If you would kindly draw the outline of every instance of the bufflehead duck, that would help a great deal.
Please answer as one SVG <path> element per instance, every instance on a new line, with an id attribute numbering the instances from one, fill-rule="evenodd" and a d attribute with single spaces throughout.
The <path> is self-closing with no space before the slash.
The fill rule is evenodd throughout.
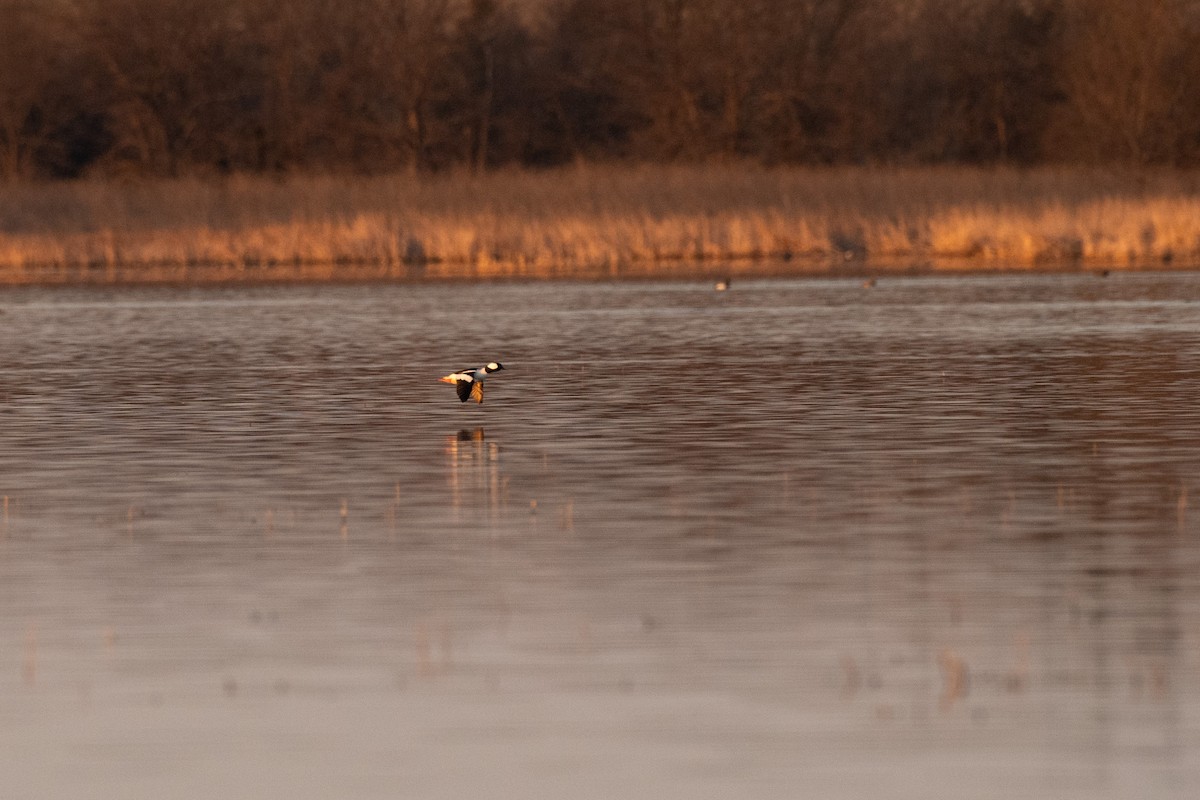
<path id="1" fill-rule="evenodd" d="M 451 373 L 441 378 L 441 382 L 455 384 L 459 402 L 465 402 L 470 398 L 481 404 L 483 400 L 483 382 L 491 374 L 504 369 L 503 365 L 498 362 L 491 362 L 479 368 L 471 368 Z"/>
<path id="2" fill-rule="evenodd" d="M 732 282 L 731 278 L 727 278 L 717 281 L 714 285 L 714 290 L 719 292 L 728 290 L 731 286 Z"/>

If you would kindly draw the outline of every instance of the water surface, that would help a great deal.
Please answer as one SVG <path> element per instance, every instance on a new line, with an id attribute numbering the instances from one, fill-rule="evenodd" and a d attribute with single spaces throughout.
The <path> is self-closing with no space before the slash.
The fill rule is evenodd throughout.
<path id="1" fill-rule="evenodd" d="M 0 794 L 15 798 L 641 797 L 1052 798 L 1191 797 L 1200 767 L 1200 275 L 1146 274 L 890 278 L 867 290 L 850 279 L 740 281 L 725 294 L 698 283 L 574 283 L 4 290 L 0 305 Z M 439 375 L 494 358 L 506 363 L 482 406 L 459 404 Z"/>

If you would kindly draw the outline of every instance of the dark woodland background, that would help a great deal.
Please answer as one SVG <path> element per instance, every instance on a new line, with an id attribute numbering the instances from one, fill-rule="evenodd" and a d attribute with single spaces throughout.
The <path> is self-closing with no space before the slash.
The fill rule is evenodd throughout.
<path id="1" fill-rule="evenodd" d="M 86 176 L 418 171 L 515 165 L 537 167 L 574 162 L 679 162 L 752 161 L 767 164 L 1054 164 L 1193 165 L 1200 161 L 1200 0 L 541 0 L 117 0 L 0 0 L 0 180 Z"/>

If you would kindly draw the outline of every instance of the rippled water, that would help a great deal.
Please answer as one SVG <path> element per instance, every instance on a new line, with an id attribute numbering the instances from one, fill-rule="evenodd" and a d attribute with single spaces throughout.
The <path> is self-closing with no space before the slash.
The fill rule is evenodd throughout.
<path id="1" fill-rule="evenodd" d="M 0 795 L 15 798 L 267 798 L 1192 797 L 1200 768 L 1200 274 L 889 278 L 867 290 L 855 280 L 743 281 L 724 294 L 690 283 L 317 286 L 225 289 L 7 290 L 0 295 Z M 481 406 L 459 404 L 440 374 L 494 358 L 506 363 Z"/>

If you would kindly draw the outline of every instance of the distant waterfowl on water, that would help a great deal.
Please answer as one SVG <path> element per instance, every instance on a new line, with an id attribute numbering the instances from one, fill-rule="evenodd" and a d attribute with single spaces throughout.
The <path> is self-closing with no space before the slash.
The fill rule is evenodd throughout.
<path id="1" fill-rule="evenodd" d="M 727 277 L 717 281 L 714 285 L 714 290 L 720 292 L 727 291 L 731 286 L 732 282 L 731 278 Z"/>

